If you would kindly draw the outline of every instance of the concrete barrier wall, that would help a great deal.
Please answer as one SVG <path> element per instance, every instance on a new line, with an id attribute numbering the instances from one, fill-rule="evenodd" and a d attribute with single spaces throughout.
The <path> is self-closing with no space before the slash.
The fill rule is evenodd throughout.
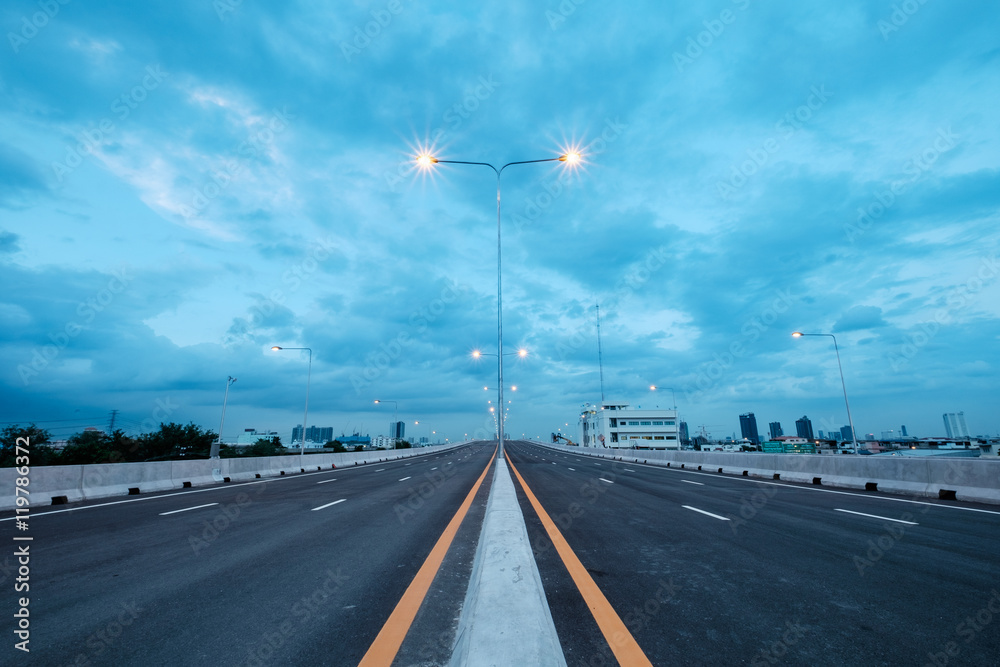
<path id="1" fill-rule="evenodd" d="M 153 462 L 31 467 L 28 475 L 31 506 L 36 508 L 54 503 L 76 501 L 203 486 L 226 481 L 237 482 L 303 472 L 314 472 L 320 469 L 344 468 L 444 451 L 465 444 L 465 442 L 409 449 L 265 457 L 185 460 Z M 0 509 L 15 508 L 15 479 L 19 476 L 14 468 L 1 468 L 0 476 Z"/>
<path id="2" fill-rule="evenodd" d="M 536 442 L 543 446 L 565 452 L 611 459 L 759 478 L 763 479 L 810 483 L 818 483 L 825 486 L 864 490 L 874 484 L 877 491 L 929 498 L 953 497 L 958 500 L 1000 504 L 1000 459 L 945 457 L 915 457 L 743 453 L 589 448 Z"/>

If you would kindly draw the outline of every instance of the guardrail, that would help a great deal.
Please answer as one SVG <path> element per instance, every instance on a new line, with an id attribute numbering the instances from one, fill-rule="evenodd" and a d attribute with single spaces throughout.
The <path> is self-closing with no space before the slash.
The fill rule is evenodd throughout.
<path id="1" fill-rule="evenodd" d="M 875 456 L 701 452 L 693 451 L 610 449 L 562 445 L 533 441 L 551 449 L 596 457 L 772 480 L 778 480 L 923 497 L 1000 504 L 1000 460 L 976 458 L 927 457 L 922 458 Z"/>
<path id="2" fill-rule="evenodd" d="M 407 449 L 279 456 L 169 461 L 30 467 L 29 488 L 33 507 L 45 504 L 61 504 L 89 499 L 123 496 L 280 476 L 289 474 L 355 466 L 417 456 L 450 449 L 467 443 L 459 443 Z M 14 482 L 17 475 L 15 468 L 1 468 L 0 473 L 0 488 L 11 490 L 0 497 L 0 510 L 15 508 Z"/>

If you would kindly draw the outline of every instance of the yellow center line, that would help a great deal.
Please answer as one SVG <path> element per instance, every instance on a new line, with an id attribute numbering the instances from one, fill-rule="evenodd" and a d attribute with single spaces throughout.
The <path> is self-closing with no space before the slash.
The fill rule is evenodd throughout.
<path id="1" fill-rule="evenodd" d="M 389 667 L 395 658 L 433 581 L 461 523 L 466 515 L 496 455 L 496 449 L 482 473 L 449 523 L 361 661 L 358 667 Z"/>
<path id="2" fill-rule="evenodd" d="M 508 457 L 507 462 L 517 477 L 525 493 L 573 580 L 584 599 L 615 657 L 621 665 L 635 666 L 651 664 L 629 631 L 551 519 Z"/>

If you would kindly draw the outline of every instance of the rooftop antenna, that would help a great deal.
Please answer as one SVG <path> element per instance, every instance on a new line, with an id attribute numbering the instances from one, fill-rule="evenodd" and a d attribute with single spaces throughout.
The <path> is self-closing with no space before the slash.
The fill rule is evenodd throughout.
<path id="1" fill-rule="evenodd" d="M 601 387 L 602 405 L 605 399 L 604 386 L 602 351 L 600 329 L 600 319 L 599 304 L 595 305 L 597 312 L 597 329 L 598 345 L 599 359 L 600 377 Z"/>

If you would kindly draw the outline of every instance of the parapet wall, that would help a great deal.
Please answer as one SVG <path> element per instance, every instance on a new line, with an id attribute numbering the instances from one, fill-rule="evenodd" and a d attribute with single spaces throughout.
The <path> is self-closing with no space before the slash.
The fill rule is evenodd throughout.
<path id="1" fill-rule="evenodd" d="M 342 468 L 433 453 L 454 448 L 466 443 L 457 443 L 411 449 L 280 456 L 149 462 L 30 467 L 28 488 L 32 507 L 91 499 L 121 496 L 202 486 L 223 482 L 236 482 L 325 469 Z M 0 473 L 0 510 L 15 508 L 15 479 L 19 476 L 15 468 L 1 468 Z"/>
<path id="2" fill-rule="evenodd" d="M 740 453 L 652 450 L 608 449 L 561 445 L 539 442 L 543 446 L 561 451 L 603 458 L 775 480 L 798 482 L 853 489 L 873 490 L 919 497 L 963 500 L 995 504 L 1000 504 L 1000 459 L 941 457 L 921 457 Z"/>

